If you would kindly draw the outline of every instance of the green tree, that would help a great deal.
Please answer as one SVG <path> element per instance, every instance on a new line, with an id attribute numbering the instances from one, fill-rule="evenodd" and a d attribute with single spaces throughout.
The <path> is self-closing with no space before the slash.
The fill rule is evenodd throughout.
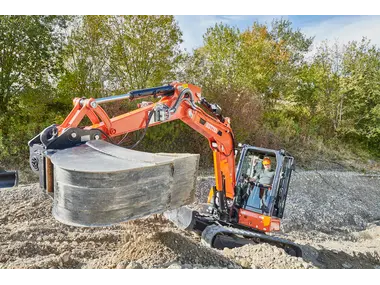
<path id="1" fill-rule="evenodd" d="M 341 114 L 342 122 L 341 132 L 347 137 L 361 142 L 366 146 L 378 152 L 378 146 L 380 142 L 380 84 L 380 51 L 377 47 L 371 44 L 369 40 L 363 38 L 361 42 L 351 42 L 347 47 L 343 57 L 343 72 L 342 76 L 343 83 L 344 101 L 342 100 L 343 109 Z"/>
<path id="2" fill-rule="evenodd" d="M 283 54 L 286 54 L 286 60 L 277 60 L 276 72 L 272 73 L 270 80 L 270 92 L 272 93 L 272 97 L 277 98 L 288 99 L 288 96 L 294 95 L 294 91 L 297 87 L 297 74 L 299 71 L 305 64 L 305 56 L 310 50 L 314 37 L 308 37 L 298 29 L 294 30 L 290 21 L 282 19 L 274 19 L 272 22 L 271 27 L 269 32 L 272 38 L 281 48 Z"/>
<path id="3" fill-rule="evenodd" d="M 314 39 L 314 37 L 306 37 L 306 35 L 302 33 L 300 29 L 293 30 L 292 24 L 289 20 L 281 19 L 274 19 L 271 24 L 270 32 L 271 36 L 277 43 L 281 43 L 285 44 L 286 48 L 289 52 L 290 56 L 290 60 L 292 64 L 299 65 L 303 63 L 305 57 L 305 53 L 309 52 Z"/>
<path id="4" fill-rule="evenodd" d="M 339 115 L 341 111 L 341 100 L 342 96 L 341 83 L 341 72 L 342 68 L 341 61 L 341 53 L 337 44 L 330 46 L 328 42 L 324 42 L 317 49 L 312 62 L 303 64 L 299 69 L 295 77 L 297 82 L 297 86 L 290 98 L 296 102 L 306 107 L 308 111 L 308 118 L 306 119 L 310 124 L 308 132 L 309 135 L 325 134 L 326 138 L 336 136 L 341 119 Z"/>
<path id="5" fill-rule="evenodd" d="M 68 39 L 68 43 L 64 51 L 65 72 L 60 78 L 58 87 L 59 91 L 59 97 L 61 101 L 70 104 L 74 97 L 91 97 L 95 98 L 105 96 L 111 92 L 105 85 L 109 77 L 109 47 L 110 43 L 107 40 L 106 36 L 109 31 L 106 25 L 110 16 L 84 16 L 82 17 L 77 17 L 72 26 L 72 31 Z"/>
<path id="6" fill-rule="evenodd" d="M 173 16 L 123 16 L 119 17 L 111 17 L 108 23 L 108 27 L 110 31 L 108 40 L 112 43 L 110 51 L 110 78 L 116 89 L 128 90 L 129 89 L 140 89 L 161 84 L 172 80 L 174 76 L 174 72 L 181 60 L 180 44 L 182 41 L 182 34 Z"/>
<path id="7" fill-rule="evenodd" d="M 16 162 L 24 162 L 27 154 L 27 141 L 39 131 L 55 114 L 59 107 L 55 105 L 54 96 L 54 86 L 62 69 L 62 62 L 61 53 L 65 36 L 65 29 L 70 18 L 65 16 L 0 16 L 0 162 L 6 160 Z"/>
<path id="8" fill-rule="evenodd" d="M 203 36 L 204 42 L 204 46 L 197 51 L 195 55 L 199 57 L 202 56 L 204 61 L 203 70 L 203 83 L 212 89 L 217 88 L 220 86 L 231 88 L 236 83 L 237 71 L 237 57 L 239 53 L 240 33 L 239 29 L 222 24 L 216 24 L 213 28 L 208 28 L 206 32 Z"/>
<path id="9" fill-rule="evenodd" d="M 17 104 L 17 100 L 11 100 L 16 98 L 29 89 L 35 89 L 45 85 L 49 80 L 54 80 L 61 68 L 60 59 L 59 55 L 62 48 L 62 44 L 63 30 L 66 26 L 67 17 L 51 16 L 0 16 L 0 113 L 4 113 L 10 108 L 12 103 Z"/>

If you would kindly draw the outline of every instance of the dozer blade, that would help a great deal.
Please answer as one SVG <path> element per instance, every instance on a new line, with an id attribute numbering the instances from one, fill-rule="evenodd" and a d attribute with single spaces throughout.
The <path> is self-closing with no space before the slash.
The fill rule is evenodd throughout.
<path id="1" fill-rule="evenodd" d="M 192 230 L 194 227 L 196 220 L 195 216 L 196 212 L 192 210 L 185 206 L 182 207 L 164 212 L 164 216 L 172 222 L 178 227 L 184 230 Z"/>
<path id="2" fill-rule="evenodd" d="M 186 206 L 164 212 L 164 216 L 169 220 L 174 223 L 177 227 L 184 230 L 188 230 L 192 231 L 201 232 L 208 226 L 215 223 L 215 218 L 206 214 L 210 207 L 209 204 L 202 203 L 198 203 L 195 207 L 193 206 L 190 207 Z"/>
<path id="3" fill-rule="evenodd" d="M 78 226 L 106 226 L 142 217 L 150 214 L 159 213 L 194 202 L 196 176 L 199 160 L 199 155 L 189 154 L 167 154 L 163 153 L 155 154 L 130 150 L 100 140 L 98 141 L 90 141 L 83 145 L 58 151 L 48 155 L 54 167 L 54 193 L 53 214 L 56 219 L 63 223 Z"/>
<path id="4" fill-rule="evenodd" d="M 18 185 L 18 172 L 16 171 L 0 171 L 0 188 L 9 188 L 14 187 Z"/>

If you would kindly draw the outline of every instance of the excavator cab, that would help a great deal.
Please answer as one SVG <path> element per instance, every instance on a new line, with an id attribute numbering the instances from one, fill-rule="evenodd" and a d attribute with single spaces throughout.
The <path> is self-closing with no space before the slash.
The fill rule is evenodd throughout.
<path id="1" fill-rule="evenodd" d="M 243 145 L 237 167 L 236 186 L 235 192 L 236 194 L 234 206 L 236 210 L 234 216 L 238 219 L 238 223 L 246 227 L 253 227 L 265 232 L 268 231 L 279 230 L 280 220 L 283 216 L 289 185 L 292 170 L 294 169 L 294 158 L 288 153 L 283 150 L 274 150 L 247 145 Z M 264 160 L 266 166 L 262 165 Z"/>
<path id="2" fill-rule="evenodd" d="M 232 203 L 226 196 L 226 202 L 227 211 L 223 211 L 220 200 L 216 203 L 211 200 L 208 212 L 216 217 L 217 222 L 204 214 L 182 208 L 171 215 L 167 215 L 172 221 L 183 228 L 202 231 L 202 243 L 211 247 L 222 249 L 226 247 L 231 248 L 242 246 L 246 244 L 265 242 L 282 248 L 292 256 L 302 257 L 302 249 L 293 242 L 274 236 L 267 235 L 266 232 L 280 231 L 280 221 L 283 216 L 292 170 L 294 170 L 294 157 L 284 150 L 275 150 L 239 144 L 238 153 L 235 153 L 236 159 L 236 178 L 235 193 Z"/>

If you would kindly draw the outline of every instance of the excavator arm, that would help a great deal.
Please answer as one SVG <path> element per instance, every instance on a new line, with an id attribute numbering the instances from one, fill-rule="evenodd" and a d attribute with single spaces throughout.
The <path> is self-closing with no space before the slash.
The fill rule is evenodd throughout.
<path id="1" fill-rule="evenodd" d="M 97 225 L 96 217 L 89 217 L 90 210 L 78 212 L 79 208 L 91 207 L 90 202 L 97 211 L 97 203 L 109 195 L 113 196 L 114 201 L 103 206 L 111 213 L 115 207 L 126 207 L 124 194 L 129 191 L 135 193 L 128 203 L 135 205 L 144 205 L 146 209 L 145 213 L 152 213 L 155 206 L 165 208 L 162 201 L 166 199 L 170 209 L 193 201 L 187 195 L 193 194 L 191 186 L 191 173 L 177 178 L 166 169 L 158 171 L 165 159 L 161 157 L 147 157 L 147 153 L 140 153 L 144 160 L 134 164 L 132 157 L 137 154 L 130 151 L 139 143 L 149 127 L 179 119 L 207 138 L 213 152 L 216 185 L 215 194 L 222 202 L 224 197 L 234 199 L 235 175 L 234 142 L 229 118 L 224 118 L 220 113 L 220 109 L 217 105 L 208 103 L 201 95 L 201 89 L 194 85 L 175 82 L 166 86 L 132 91 L 126 94 L 96 99 L 75 98 L 73 109 L 61 125 L 53 125 L 47 128 L 29 142 L 30 152 L 30 164 L 33 170 L 39 174 L 41 186 L 55 198 L 55 216 L 62 221 L 72 221 L 71 224 Z M 151 96 L 158 98 L 158 102 L 141 102 L 136 110 L 110 118 L 102 107 L 105 103 L 123 100 L 135 100 L 145 98 Z M 159 191 L 145 191 L 148 187 L 142 182 L 132 190 L 126 191 L 127 183 L 134 185 L 134 177 L 142 177 L 137 170 L 131 174 L 136 169 L 143 169 L 146 173 L 144 177 L 153 181 L 149 186 L 153 190 L 158 184 L 163 193 L 166 188 L 174 188 L 173 184 L 177 184 L 178 191 L 169 193 L 159 201 L 154 197 Z M 143 135 L 132 147 L 126 149 L 105 142 L 112 142 L 114 137 L 143 129 Z M 125 215 L 129 219 L 136 216 L 136 210 L 134 209 L 127 213 L 113 214 L 98 213 L 101 226 L 107 224 L 107 219 L 120 222 Z M 180 172 L 184 169 L 186 164 L 193 165 L 191 158 L 187 164 L 182 156 L 182 166 L 177 162 Z M 80 126 L 85 117 L 91 121 L 91 125 Z M 130 171 L 121 177 L 117 173 L 125 170 Z M 146 162 L 156 165 L 150 171 Z M 166 181 L 169 175 L 173 176 L 170 183 Z M 167 171 L 167 176 L 159 174 Z M 188 167 L 192 173 L 195 168 Z M 131 179 L 126 180 L 129 174 Z M 162 185 L 167 182 L 167 187 Z M 78 218 L 82 214 L 86 216 Z M 199 106 L 204 107 L 208 112 Z M 182 187 L 178 186 L 182 182 Z"/>
<path id="2" fill-rule="evenodd" d="M 225 183 L 226 198 L 234 198 L 235 172 L 235 166 L 233 133 L 230 126 L 230 119 L 222 117 L 218 109 L 201 97 L 201 88 L 190 84 L 173 83 L 165 86 L 134 91 L 127 94 L 96 99 L 85 99 L 75 98 L 73 109 L 61 125 L 57 127 L 58 135 L 64 132 L 66 129 L 78 127 L 78 126 L 86 115 L 93 124 L 84 128 L 85 130 L 96 129 L 101 130 L 104 139 L 118 136 L 164 123 L 176 120 L 180 120 L 208 139 L 210 147 L 213 152 L 216 186 L 217 191 L 222 191 Z M 136 100 L 150 96 L 162 98 L 156 103 L 146 104 L 135 110 L 113 118 L 110 118 L 101 106 L 108 102 L 114 102 L 120 100 Z M 213 114 L 213 116 L 208 114 L 200 107 L 196 104 L 201 104 Z"/>

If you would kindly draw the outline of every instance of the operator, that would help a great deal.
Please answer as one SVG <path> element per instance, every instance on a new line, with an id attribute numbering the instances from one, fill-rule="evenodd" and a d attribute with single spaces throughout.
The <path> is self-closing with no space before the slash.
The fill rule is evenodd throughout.
<path id="1" fill-rule="evenodd" d="M 259 194 L 260 202 L 260 206 L 266 213 L 267 209 L 267 206 L 265 201 L 267 197 L 267 193 L 273 182 L 274 176 L 274 171 L 271 170 L 271 162 L 270 158 L 266 157 L 265 156 L 262 163 L 264 167 L 264 169 L 255 176 L 254 175 L 253 181 L 257 182 L 259 184 L 260 190 Z"/>
<path id="2" fill-rule="evenodd" d="M 267 157 L 266 156 L 262 162 L 262 164 L 264 168 L 265 169 L 260 171 L 253 177 L 253 181 L 257 182 L 265 186 L 271 186 L 273 181 L 274 175 L 274 171 L 271 170 L 271 162 L 270 158 Z"/>

